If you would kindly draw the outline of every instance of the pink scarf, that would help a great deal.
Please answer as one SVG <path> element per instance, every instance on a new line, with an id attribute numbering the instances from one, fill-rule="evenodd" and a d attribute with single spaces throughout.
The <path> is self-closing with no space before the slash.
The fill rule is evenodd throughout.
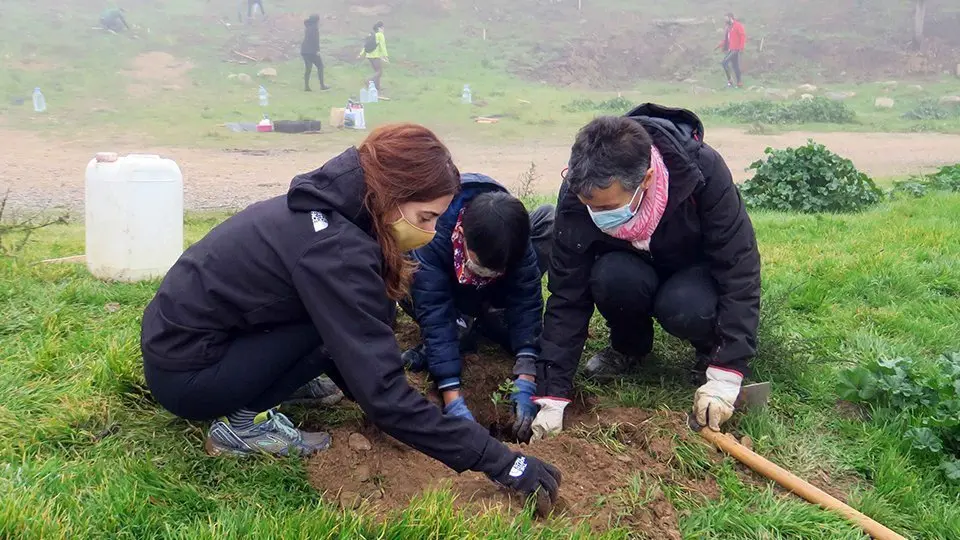
<path id="1" fill-rule="evenodd" d="M 638 211 L 630 220 L 620 226 L 605 232 L 615 238 L 630 241 L 635 248 L 646 251 L 650 250 L 650 240 L 664 213 L 668 200 L 668 194 L 669 172 L 659 151 L 655 146 L 651 146 L 651 165 L 653 172 L 652 184 L 646 189 Z"/>

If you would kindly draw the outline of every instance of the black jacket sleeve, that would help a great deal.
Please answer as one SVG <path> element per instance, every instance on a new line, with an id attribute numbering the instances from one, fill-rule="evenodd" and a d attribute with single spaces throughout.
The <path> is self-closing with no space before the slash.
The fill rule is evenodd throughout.
<path id="1" fill-rule="evenodd" d="M 540 344 L 541 352 L 538 362 L 538 391 L 539 395 L 566 398 L 572 398 L 573 381 L 588 334 L 588 325 L 594 309 L 594 304 L 589 287 L 589 280 L 594 259 L 593 248 L 584 235 L 584 218 L 590 218 L 574 195 L 569 193 L 564 183 L 560 192 L 548 273 L 548 288 L 550 295 L 547 301 Z"/>
<path id="2" fill-rule="evenodd" d="M 717 327 L 718 347 L 712 360 L 712 364 L 736 370 L 745 375 L 749 372 L 748 362 L 756 353 L 756 337 L 759 320 L 761 262 L 754 231 L 738 189 L 734 185 L 730 171 L 718 153 L 706 146 L 701 152 L 700 161 L 705 180 L 705 186 L 697 198 L 702 228 L 704 252 L 710 264 L 711 272 L 718 286 Z"/>
<path id="3" fill-rule="evenodd" d="M 442 414 L 439 408 L 409 386 L 401 363 L 399 348 L 392 329 L 388 322 L 390 309 L 384 282 L 379 272 L 382 264 L 377 245 L 365 234 L 337 228 L 331 221 L 330 233 L 324 234 L 303 254 L 293 270 L 294 283 L 308 312 L 350 393 L 375 425 L 400 441 L 442 462 L 458 472 L 471 469 L 494 475 L 500 474 L 513 458 L 508 448 L 490 436 L 485 428 L 472 421 Z"/>

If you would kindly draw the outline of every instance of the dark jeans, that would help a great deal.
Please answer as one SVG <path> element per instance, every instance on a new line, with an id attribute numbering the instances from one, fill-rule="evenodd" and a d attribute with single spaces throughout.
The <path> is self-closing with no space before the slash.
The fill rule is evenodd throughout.
<path id="1" fill-rule="evenodd" d="M 183 372 L 167 371 L 154 367 L 148 357 L 144 358 L 144 371 L 147 384 L 157 401 L 176 416 L 192 420 L 207 420 L 223 416 L 241 409 L 264 411 L 277 405 L 310 380 L 326 372 L 343 389 L 342 381 L 323 345 L 320 336 L 313 325 L 308 322 L 239 336 L 234 339 L 222 357 L 215 364 L 199 370 Z"/>
<path id="2" fill-rule="evenodd" d="M 591 292 L 598 310 L 605 319 L 610 330 L 611 346 L 619 352 L 640 357 L 651 352 L 654 338 L 653 317 L 670 334 L 692 343 L 699 353 L 709 353 L 714 346 L 718 296 L 716 284 L 706 266 L 696 266 L 662 277 L 640 256 L 630 252 L 622 251 L 608 253 L 598 258 L 593 267 L 590 279 Z"/>
<path id="3" fill-rule="evenodd" d="M 480 330 L 485 337 L 509 349 L 509 333 L 504 320 L 502 309 L 508 305 L 509 299 L 504 288 L 494 285 L 477 289 L 473 287 L 457 287 L 454 297 L 454 302 L 457 313 L 481 319 Z M 530 213 L 531 239 L 538 261 L 538 266 L 541 276 L 545 274 L 548 266 L 555 215 L 555 205 L 547 204 L 539 207 Z M 408 301 L 401 301 L 400 306 L 410 317 L 416 319 L 412 306 Z M 471 349 L 476 345 L 473 343 L 466 344 L 461 341 L 462 348 Z"/>
<path id="4" fill-rule="evenodd" d="M 383 62 L 381 58 L 368 58 L 369 61 L 374 71 L 374 74 L 371 80 L 373 81 L 379 93 L 382 89 L 381 84 L 381 80 L 383 72 Z"/>
<path id="5" fill-rule="evenodd" d="M 316 66 L 319 82 L 321 87 L 325 86 L 324 81 L 324 68 L 322 60 L 318 52 L 317 54 L 301 54 L 304 62 L 304 80 L 305 88 L 309 88 L 309 80 L 313 67 Z"/>
<path id="6" fill-rule="evenodd" d="M 722 66 L 729 82 L 732 82 L 731 72 L 730 71 L 731 67 L 736 78 L 736 82 L 739 86 L 742 82 L 740 63 L 741 51 L 730 50 L 732 51 L 728 51 L 722 62 Z"/>

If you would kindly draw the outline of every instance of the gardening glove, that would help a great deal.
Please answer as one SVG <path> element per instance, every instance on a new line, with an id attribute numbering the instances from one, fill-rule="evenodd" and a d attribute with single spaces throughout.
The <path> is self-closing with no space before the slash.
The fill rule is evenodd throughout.
<path id="1" fill-rule="evenodd" d="M 461 396 L 446 404 L 443 409 L 443 413 L 447 415 L 451 415 L 467 419 L 471 421 L 475 421 L 474 417 L 466 405 L 464 398 Z"/>
<path id="2" fill-rule="evenodd" d="M 536 383 L 528 380 L 518 378 L 514 383 L 515 391 L 509 396 L 515 405 L 515 414 L 516 418 L 512 428 L 513 435 L 521 442 L 528 443 L 532 435 L 532 423 L 538 411 L 537 405 L 533 403 L 532 399 L 536 391 Z"/>
<path id="3" fill-rule="evenodd" d="M 695 394 L 693 412 L 699 425 L 708 427 L 714 431 L 720 431 L 720 425 L 730 419 L 734 411 L 734 404 L 739 394 L 743 377 L 740 373 L 729 369 L 712 366 L 706 369 L 707 382 L 698 388 Z"/>
<path id="4" fill-rule="evenodd" d="M 569 399 L 549 397 L 535 397 L 531 401 L 540 407 L 540 409 L 531 425 L 532 433 L 531 441 L 535 441 L 551 435 L 556 435 L 562 430 L 563 424 L 563 412 L 566 406 L 570 403 Z"/>
<path id="5" fill-rule="evenodd" d="M 496 474 L 488 475 L 493 481 L 519 492 L 526 496 L 536 496 L 536 510 L 538 515 L 542 517 L 548 516 L 557 500 L 561 481 L 561 473 L 557 468 L 532 456 L 516 453 L 514 458 L 509 463 L 508 467 Z"/>

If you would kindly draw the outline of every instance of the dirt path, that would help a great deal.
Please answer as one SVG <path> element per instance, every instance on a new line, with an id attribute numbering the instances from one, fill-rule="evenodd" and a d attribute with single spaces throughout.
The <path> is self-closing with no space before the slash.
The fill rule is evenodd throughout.
<path id="1" fill-rule="evenodd" d="M 248 151 L 153 147 L 141 148 L 112 145 L 100 146 L 86 141 L 55 144 L 26 133 L 0 130 L 0 138 L 6 150 L 0 154 L 0 190 L 11 189 L 10 206 L 16 209 L 39 209 L 57 206 L 79 209 L 83 204 L 84 167 L 95 152 L 103 150 L 152 152 L 176 159 L 185 174 L 185 205 L 191 209 L 241 207 L 254 201 L 284 193 L 292 175 L 315 168 L 351 143 L 341 136 L 320 136 L 309 139 L 292 137 L 282 142 L 291 145 L 284 149 Z M 766 146 L 780 147 L 803 144 L 809 137 L 825 144 L 834 151 L 853 160 L 856 165 L 872 176 L 885 177 L 917 173 L 960 160 L 960 135 L 860 133 L 817 133 L 793 132 L 777 135 L 749 135 L 734 129 L 713 129 L 708 131 L 708 141 L 724 155 L 738 180 L 745 178 L 744 167 L 760 157 Z M 511 187 L 516 187 L 518 176 L 534 162 L 541 176 L 534 188 L 544 194 L 556 193 L 568 155 L 570 141 L 521 142 L 485 145 L 453 135 L 446 138 L 462 171 L 480 171 L 495 177 Z"/>

